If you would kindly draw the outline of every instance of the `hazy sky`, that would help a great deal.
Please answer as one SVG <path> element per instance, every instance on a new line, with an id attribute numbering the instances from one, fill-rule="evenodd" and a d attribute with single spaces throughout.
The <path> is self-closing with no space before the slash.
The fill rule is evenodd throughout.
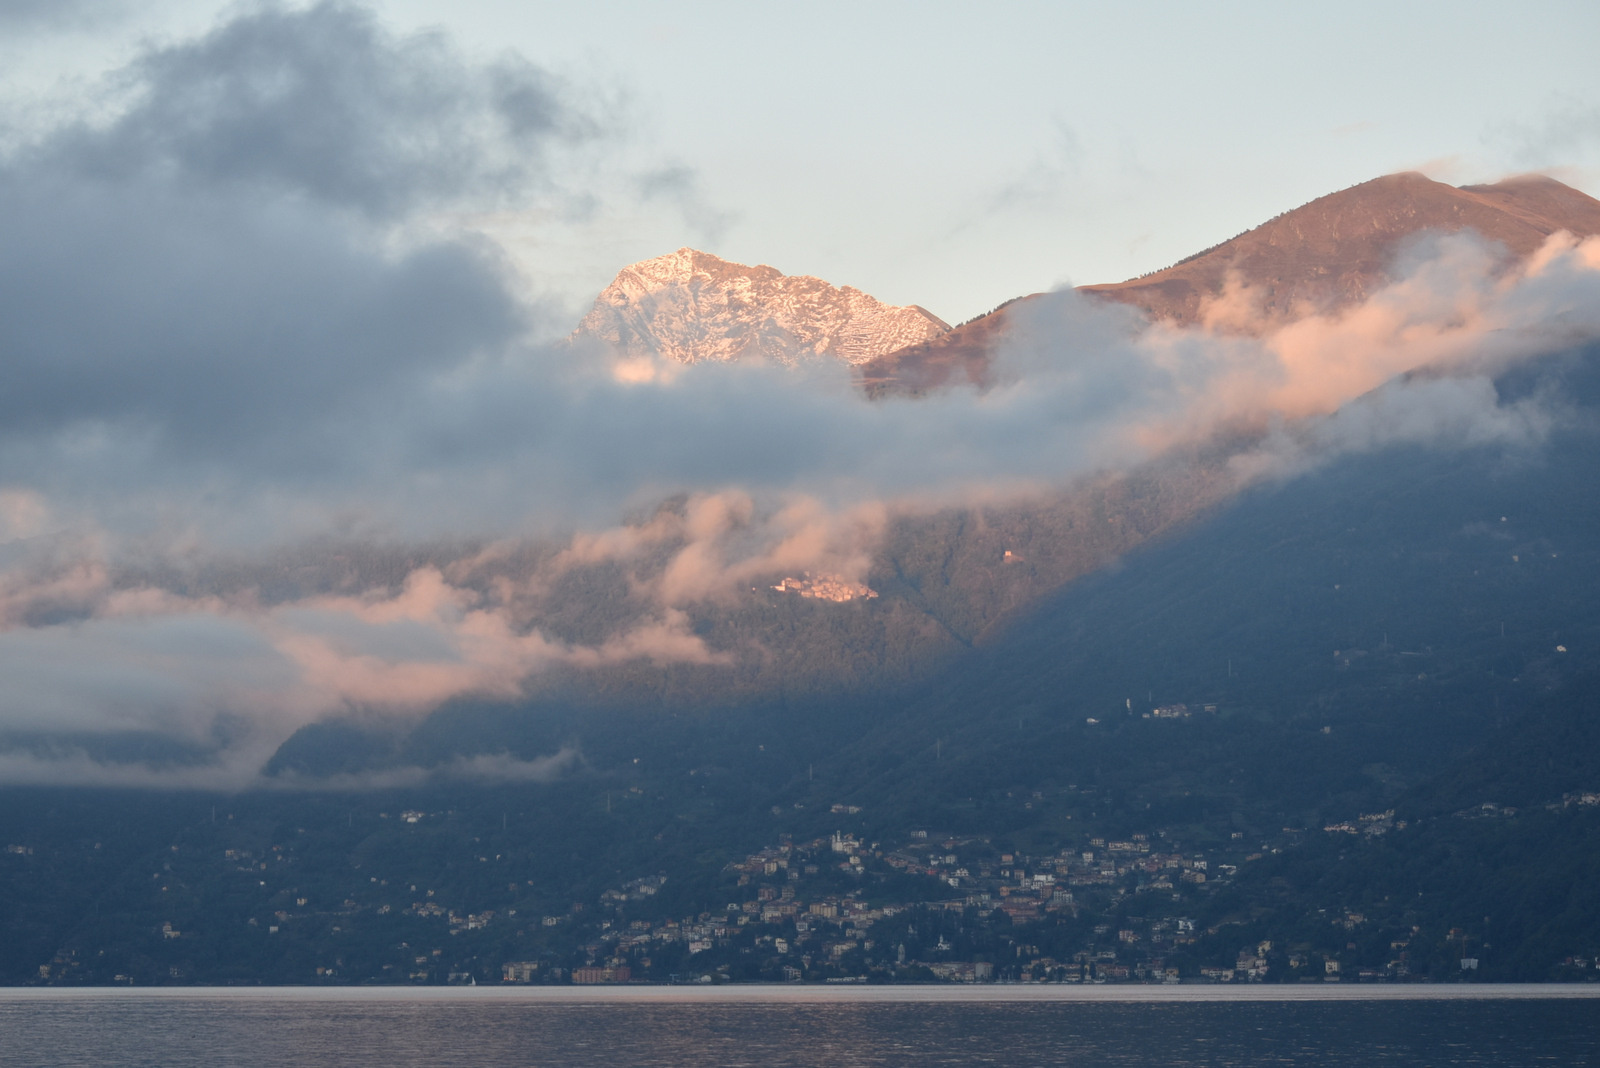
<path id="1" fill-rule="evenodd" d="M 540 291 L 576 309 L 622 265 L 685 245 L 856 286 L 894 303 L 919 302 L 954 323 L 1015 295 L 1060 284 L 1116 280 L 1160 267 L 1316 196 L 1384 173 L 1413 168 L 1458 184 L 1541 167 L 1592 193 L 1600 192 L 1600 6 L 1586 0 L 1503 3 L 994 3 L 813 3 L 799 4 L 388 0 L 373 5 L 395 32 L 442 31 L 470 58 L 493 61 L 512 51 L 558 77 L 605 129 L 606 149 L 575 167 L 565 198 L 505 203 L 494 217 L 471 219 L 510 245 Z M 11 134 L 70 109 L 143 48 L 191 36 L 254 6 L 191 0 L 0 0 L 0 76 Z"/>

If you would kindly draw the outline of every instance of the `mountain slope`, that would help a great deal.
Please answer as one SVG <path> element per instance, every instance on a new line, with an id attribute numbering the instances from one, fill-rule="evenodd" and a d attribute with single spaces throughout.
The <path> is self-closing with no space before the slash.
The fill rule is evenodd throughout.
<path id="1" fill-rule="evenodd" d="M 1161 271 L 1119 283 L 1085 285 L 1079 291 L 1134 307 L 1149 317 L 1181 325 L 1199 322 L 1206 302 L 1220 296 L 1231 279 L 1248 287 L 1259 300 L 1259 326 L 1273 327 L 1312 312 L 1332 311 L 1361 302 L 1391 279 L 1390 271 L 1407 241 L 1424 232 L 1451 233 L 1470 230 L 1503 247 L 1511 257 L 1528 256 L 1553 232 L 1564 230 L 1582 238 L 1600 233 L 1600 202 L 1551 178 L 1527 175 L 1492 184 L 1453 188 L 1413 172 L 1383 177 L 1322 197 Z M 952 331 L 860 364 L 858 374 L 868 394 L 919 393 L 945 385 L 985 382 L 990 350 L 1007 329 L 1009 316 L 1020 302 L 1038 298 L 1036 293 L 1011 302 Z"/>
<path id="2" fill-rule="evenodd" d="M 470 779 L 404 783 L 376 792 L 255 791 L 241 796 L 76 793 L 14 789 L 0 795 L 0 982 L 498 982 L 505 962 L 540 962 L 541 970 L 631 963 L 635 977 L 703 974 L 781 980 L 807 902 L 834 904 L 811 964 L 830 969 L 853 923 L 845 953 L 876 943 L 881 975 L 929 979 L 882 963 L 909 934 L 871 921 L 846 900 L 894 908 L 920 928 L 943 916 L 1000 966 L 1043 955 L 1058 963 L 1110 949 L 1119 962 L 1159 960 L 1188 979 L 1221 965 L 1230 977 L 1239 948 L 1273 943 L 1268 982 L 1343 963 L 1345 979 L 1460 976 L 1459 959 L 1483 960 L 1477 979 L 1534 980 L 1577 976 L 1563 959 L 1591 959 L 1600 945 L 1600 914 L 1592 902 L 1600 813 L 1561 794 L 1592 792 L 1595 672 L 1600 669 L 1600 348 L 1539 361 L 1498 383 L 1504 400 L 1552 391 L 1580 408 L 1540 449 L 1409 447 L 1347 457 L 1294 480 L 1263 486 L 1065 589 L 947 668 L 897 689 L 744 702 L 738 709 L 553 700 L 443 708 L 404 737 L 361 739 L 328 730 L 300 741 L 339 763 L 329 771 L 382 768 L 385 752 L 411 764 L 577 753 L 562 779 L 475 785 Z M 929 849 L 959 887 L 890 867 Z M 846 863 L 826 843 L 845 831 L 869 846 Z M 1471 819 L 1455 806 L 1486 801 L 1529 807 Z M 1065 903 L 1017 877 L 1053 870 Z M 864 974 L 851 956 L 835 969 L 808 978 Z M 1210 871 L 1151 866 L 1207 857 Z M 704 926 L 697 953 L 677 933 Z"/>
<path id="3" fill-rule="evenodd" d="M 1382 177 L 1316 200 L 1164 270 L 1122 283 L 1084 286 L 1082 291 L 1140 307 L 1153 317 L 1183 324 L 1199 322 L 1204 302 L 1221 294 L 1230 274 L 1261 293 L 1266 322 L 1276 323 L 1361 302 L 1390 280 L 1390 269 L 1405 240 L 1423 231 L 1450 233 L 1471 229 L 1519 258 L 1533 253 L 1549 235 L 1563 229 L 1581 237 L 1600 233 L 1600 202 L 1554 180 L 1539 176 L 1516 177 L 1496 184 L 1455 188 L 1413 172 Z"/>
<path id="4" fill-rule="evenodd" d="M 811 276 L 787 276 L 769 266 L 745 266 L 685 247 L 673 253 L 625 267 L 602 293 L 571 339 L 603 343 L 630 358 L 663 358 L 684 363 L 757 357 L 788 363 L 811 357 L 833 357 L 855 365 L 948 331 L 948 325 L 919 306 L 890 306 L 852 287 L 837 287 Z"/>
<path id="5" fill-rule="evenodd" d="M 1433 768 L 1439 752 L 1471 744 L 1475 733 L 1533 703 L 1553 687 L 1600 667 L 1600 505 L 1578 488 L 1600 477 L 1600 445 L 1591 416 L 1600 408 L 1600 347 L 1549 358 L 1498 381 L 1504 399 L 1546 389 L 1571 399 L 1580 411 L 1539 450 L 1396 448 L 1346 459 L 1286 483 L 1261 485 L 1194 524 L 1127 554 L 1117 567 L 1077 581 L 1010 622 L 1007 632 L 933 683 L 907 716 L 946 734 L 946 762 L 958 731 L 982 747 L 1013 748 L 1005 767 L 1072 760 L 1089 715 L 1108 721 L 1154 703 L 1218 703 L 1226 710 L 1319 729 L 1346 717 L 1419 773 Z M 989 741 L 1020 714 L 1032 719 L 1027 746 Z"/>
<path id="6" fill-rule="evenodd" d="M 1304 816 L 1340 815 L 1341 805 L 1375 804 L 1438 770 L 1442 755 L 1461 752 L 1560 685 L 1600 668 L 1600 504 L 1582 490 L 1600 477 L 1600 451 L 1590 414 L 1600 410 L 1600 349 L 1547 359 L 1498 383 L 1506 399 L 1557 390 L 1584 411 L 1539 450 L 1398 448 L 1352 457 L 1290 481 L 1258 487 L 1190 524 L 1160 529 L 1145 545 L 1003 621 L 939 668 L 893 686 L 749 699 L 735 717 L 709 700 L 609 703 L 610 712 L 581 712 L 578 700 L 554 730 L 536 707 L 485 710 L 478 729 L 421 730 L 432 740 L 409 757 L 419 763 L 502 750 L 518 731 L 529 740 L 511 749 L 529 760 L 570 741 L 599 769 L 628 763 L 640 748 L 717 765 L 758 738 L 777 765 L 761 772 L 770 787 L 858 800 L 876 811 L 910 811 L 931 820 L 953 796 L 1004 788 L 1104 781 L 1137 809 L 1147 802 L 1273 816 L 1287 804 Z M 1141 713 L 1171 703 L 1220 707 L 1216 720 L 1147 724 Z M 986 545 L 991 574 L 1026 565 L 1000 562 L 1000 542 L 977 542 L 951 570 L 982 576 Z M 871 612 L 895 597 L 889 569 L 921 573 L 891 557 Z M 942 737 L 941 771 L 926 766 Z M 459 725 L 462 711 L 451 708 L 436 720 Z"/>

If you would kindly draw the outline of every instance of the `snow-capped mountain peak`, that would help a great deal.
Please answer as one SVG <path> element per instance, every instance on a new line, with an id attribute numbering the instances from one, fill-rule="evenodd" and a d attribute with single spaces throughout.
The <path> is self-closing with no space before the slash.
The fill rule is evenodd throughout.
<path id="1" fill-rule="evenodd" d="M 629 358 L 663 358 L 685 363 L 758 357 L 791 364 L 806 358 L 826 356 L 857 364 L 946 332 L 949 325 L 919 306 L 890 306 L 852 287 L 837 287 L 811 276 L 787 276 L 769 266 L 745 266 L 687 247 L 672 253 L 625 267 L 601 294 L 571 337 L 605 343 Z"/>

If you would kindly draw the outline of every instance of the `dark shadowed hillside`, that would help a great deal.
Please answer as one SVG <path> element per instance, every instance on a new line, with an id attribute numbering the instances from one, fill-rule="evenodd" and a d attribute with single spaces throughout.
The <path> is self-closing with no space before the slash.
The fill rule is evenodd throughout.
<path id="1" fill-rule="evenodd" d="M 984 963 L 996 977 L 1256 978 L 1459 979 L 1462 958 L 1481 962 L 1471 979 L 1581 978 L 1600 941 L 1600 914 L 1571 887 L 1588 885 L 1597 825 L 1593 678 L 1600 667 L 1600 467 L 1600 351 L 1548 359 L 1500 381 L 1506 397 L 1559 388 L 1581 408 L 1540 447 L 1396 448 L 1353 456 L 1287 481 L 1258 487 L 1004 620 L 942 668 L 897 685 L 735 702 L 641 701 L 583 691 L 521 703 L 455 702 L 407 731 L 373 731 L 356 722 L 308 728 L 273 763 L 288 790 L 221 796 L 9 790 L 0 818 L 5 908 L 19 919 L 0 961 L 8 982 L 211 981 L 490 982 L 514 962 L 537 981 L 565 981 L 571 968 L 628 966 L 636 977 L 815 978 L 933 979 Z M 544 780 L 494 781 L 512 758 L 546 762 Z M 439 776 L 384 779 L 383 774 L 432 767 Z"/>

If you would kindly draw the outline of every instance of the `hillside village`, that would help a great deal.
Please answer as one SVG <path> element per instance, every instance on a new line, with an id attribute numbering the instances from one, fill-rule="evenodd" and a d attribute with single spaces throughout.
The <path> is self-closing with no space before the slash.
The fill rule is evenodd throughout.
<path id="1" fill-rule="evenodd" d="M 1080 845 L 1039 856 L 997 851 L 986 838 L 915 831 L 897 844 L 866 841 L 844 832 L 804 842 L 782 840 L 727 866 L 731 900 L 724 909 L 675 920 L 630 919 L 629 904 L 652 900 L 668 881 L 665 875 L 637 879 L 602 894 L 601 933 L 584 947 L 587 960 L 568 975 L 575 984 L 658 980 L 705 983 L 747 980 L 836 983 L 897 981 L 1118 983 L 1391 982 L 1423 977 L 1426 968 L 1414 972 L 1411 940 L 1423 930 L 1380 931 L 1373 918 L 1347 907 L 1323 911 L 1324 937 L 1294 944 L 1245 938 L 1236 952 L 1217 960 L 1230 928 L 1246 927 L 1236 916 L 1217 923 L 1212 895 L 1230 888 L 1244 867 L 1304 842 L 1305 831 L 1287 827 L 1278 842 L 1248 846 L 1237 833 L 1228 848 L 1210 853 L 1184 848 L 1164 830 L 1117 840 L 1089 837 Z M 1372 839 L 1407 828 L 1391 809 L 1323 827 L 1327 840 L 1350 834 Z M 1453 927 L 1443 937 L 1461 978 L 1472 978 L 1479 968 L 1475 939 Z M 559 966 L 541 976 L 538 962 L 517 962 L 504 970 L 504 982 L 562 981 Z M 1600 960 L 1569 953 L 1556 967 L 1569 978 L 1600 978 Z M 1600 794 L 1584 791 L 1544 807 L 1552 813 L 1600 804 Z M 1515 811 L 1488 804 L 1450 816 L 1451 821 L 1514 817 Z M 836 815 L 856 815 L 856 806 L 834 805 Z"/>
<path id="2" fill-rule="evenodd" d="M 731 974 L 731 966 L 716 963 L 716 949 L 757 956 L 789 980 L 863 981 L 892 977 L 962 981 L 1115 981 L 1178 978 L 1178 969 L 1165 970 L 1160 947 L 1193 943 L 1194 923 L 1186 917 L 1154 922 L 1139 931 L 1092 927 L 1096 943 L 1064 960 L 1041 954 L 1037 946 L 1019 944 L 996 928 L 1078 920 L 1084 888 L 1115 888 L 1115 894 L 1172 892 L 1175 885 L 1199 886 L 1207 882 L 1206 858 L 1153 850 L 1145 834 L 1128 841 L 1091 840 L 1091 848 L 1038 859 L 994 851 L 985 840 L 939 836 L 920 830 L 891 850 L 844 833 L 802 843 L 785 840 L 727 867 L 739 888 L 756 896 L 727 905 L 726 915 L 702 914 L 693 925 L 668 922 L 651 935 L 648 922 L 636 922 L 614 939 L 613 975 L 631 972 L 620 956 L 651 944 L 686 940 L 691 965 L 705 954 L 702 982 Z M 928 898 L 892 900 L 873 884 L 894 874 L 922 877 Z M 827 868 L 853 879 L 859 886 L 803 897 L 801 891 Z M 918 937 L 917 917 L 937 916 L 937 934 Z M 1012 952 L 962 954 L 987 941 Z"/>
<path id="3" fill-rule="evenodd" d="M 990 836 L 915 829 L 885 842 L 846 829 L 803 841 L 786 835 L 711 872 L 657 872 L 618 880 L 558 911 L 543 910 L 510 856 L 464 813 L 413 808 L 363 816 L 376 826 L 342 879 L 327 880 L 314 869 L 321 841 L 309 827 L 269 844 L 223 846 L 249 836 L 228 816 L 190 831 L 152 860 L 142 899 L 82 927 L 31 976 L 39 984 L 228 982 L 209 962 L 222 947 L 242 970 L 280 969 L 278 980 L 304 983 L 539 984 L 786 982 L 1125 983 L 1381 982 L 1478 978 L 1491 947 L 1485 930 L 1418 923 L 1383 901 L 1364 909 L 1347 904 L 1314 909 L 1288 927 L 1256 920 L 1299 856 L 1321 854 L 1360 872 L 1425 848 L 1418 832 L 1520 835 L 1525 820 L 1540 819 L 1558 834 L 1589 834 L 1600 792 L 1581 790 L 1529 812 L 1488 802 L 1418 823 L 1387 810 L 1256 840 L 1239 833 L 1199 849 L 1164 827 L 1110 839 L 1089 832 L 1048 852 L 1029 854 L 998 846 Z M 76 853 L 12 842 L 0 856 L 6 878 L 24 882 L 45 867 L 88 872 L 106 854 L 96 841 Z M 1600 980 L 1599 947 L 1576 943 L 1555 949 L 1545 968 L 1568 980 Z M 860 806 L 835 803 L 829 814 L 841 827 L 866 825 Z M 451 880 L 431 885 L 410 875 L 420 861 Z M 442 842 L 461 858 L 440 866 L 425 851 Z"/>
<path id="4" fill-rule="evenodd" d="M 836 575 L 819 575 L 814 577 L 807 571 L 802 578 L 787 577 L 771 587 L 774 591 L 798 594 L 800 597 L 842 603 L 858 599 L 877 599 L 878 593 L 862 583 L 854 582 Z"/>

